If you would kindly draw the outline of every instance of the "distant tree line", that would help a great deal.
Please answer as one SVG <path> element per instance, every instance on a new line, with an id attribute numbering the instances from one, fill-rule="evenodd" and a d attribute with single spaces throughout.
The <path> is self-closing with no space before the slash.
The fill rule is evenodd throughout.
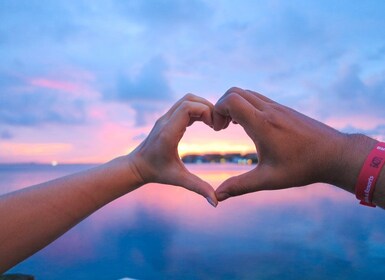
<path id="1" fill-rule="evenodd" d="M 214 153 L 211 153 L 207 154 L 202 154 L 204 155 L 196 154 L 189 154 L 182 157 L 182 161 L 185 163 L 191 164 L 208 163 L 226 163 L 247 164 L 255 164 L 258 162 L 258 158 L 256 153 L 249 153 L 245 154 L 237 153 L 230 153 L 222 154 Z"/>

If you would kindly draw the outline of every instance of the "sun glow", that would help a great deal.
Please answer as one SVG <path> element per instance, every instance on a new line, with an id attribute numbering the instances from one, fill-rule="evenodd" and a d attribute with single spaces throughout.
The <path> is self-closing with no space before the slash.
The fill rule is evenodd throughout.
<path id="1" fill-rule="evenodd" d="M 237 125 L 230 125 L 227 129 L 219 131 L 215 131 L 209 127 L 201 123 L 197 122 L 188 128 L 178 147 L 179 155 L 183 156 L 187 154 L 199 154 L 216 153 L 220 154 L 231 153 L 239 153 L 243 154 L 250 153 L 255 153 L 255 146 L 251 139 L 246 134 L 241 126 Z"/>
<path id="2" fill-rule="evenodd" d="M 18 156 L 41 156 L 64 153 L 71 151 L 73 145 L 66 143 L 12 143 L 2 143 L 2 146 L 0 148 L 0 152 L 1 152 L 7 155 Z"/>

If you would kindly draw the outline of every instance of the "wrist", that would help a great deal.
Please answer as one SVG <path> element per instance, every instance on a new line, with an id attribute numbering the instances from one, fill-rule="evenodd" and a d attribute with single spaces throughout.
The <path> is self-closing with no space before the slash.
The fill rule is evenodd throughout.
<path id="1" fill-rule="evenodd" d="M 134 158 L 130 155 L 124 155 L 126 156 L 121 156 L 114 159 L 99 167 L 105 170 L 106 174 L 103 176 L 103 180 L 107 182 L 102 184 L 107 187 L 108 191 L 113 194 L 113 199 L 124 195 L 138 188 L 144 184 L 144 183 L 140 175 L 137 171 Z"/>
<path id="2" fill-rule="evenodd" d="M 332 169 L 330 172 L 330 180 L 324 182 L 329 183 L 344 189 L 352 193 L 355 193 L 355 188 L 359 174 L 367 157 L 377 142 L 377 141 L 367 136 L 360 134 L 341 134 L 341 139 L 337 142 L 339 152 L 333 160 Z"/>
<path id="3" fill-rule="evenodd" d="M 134 153 L 117 158 L 122 160 L 122 164 L 125 166 L 127 174 L 130 178 L 130 182 L 138 187 L 139 187 L 147 183 L 142 175 L 138 162 L 139 160 Z"/>

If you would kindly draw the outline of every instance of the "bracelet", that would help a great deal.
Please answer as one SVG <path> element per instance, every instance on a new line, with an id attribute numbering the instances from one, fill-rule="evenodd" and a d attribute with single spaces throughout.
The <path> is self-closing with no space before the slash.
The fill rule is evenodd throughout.
<path id="1" fill-rule="evenodd" d="M 367 157 L 361 170 L 355 187 L 356 199 L 360 200 L 360 204 L 372 207 L 376 207 L 376 205 L 372 202 L 375 186 L 381 170 L 385 162 L 385 142 L 378 142 L 374 148 Z"/>

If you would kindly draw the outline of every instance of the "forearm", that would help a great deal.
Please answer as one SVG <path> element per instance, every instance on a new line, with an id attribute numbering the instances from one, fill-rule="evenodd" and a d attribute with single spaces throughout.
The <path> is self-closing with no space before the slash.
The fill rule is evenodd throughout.
<path id="1" fill-rule="evenodd" d="M 132 159 L 128 156 L 116 159 L 92 169 L 31 187 L 0 197 L 0 274 L 47 245 L 85 218 L 103 206 L 115 199 L 135 189 L 141 185 L 141 180 L 132 164 Z"/>

